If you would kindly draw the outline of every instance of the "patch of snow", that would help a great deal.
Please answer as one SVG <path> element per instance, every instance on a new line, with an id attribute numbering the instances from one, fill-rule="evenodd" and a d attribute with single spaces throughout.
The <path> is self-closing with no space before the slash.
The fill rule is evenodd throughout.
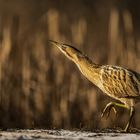
<path id="1" fill-rule="evenodd" d="M 33 139 L 39 140 L 50 139 L 48 140 L 63 139 L 70 140 L 68 139 L 77 140 L 95 140 L 93 139 L 100 140 L 125 140 L 123 139 L 132 140 L 136 140 L 140 139 L 140 133 L 135 133 L 137 134 L 131 133 L 99 133 L 84 131 L 79 131 L 61 130 L 48 130 L 41 129 L 37 130 L 20 130 L 0 131 L 0 140 L 35 140 Z"/>

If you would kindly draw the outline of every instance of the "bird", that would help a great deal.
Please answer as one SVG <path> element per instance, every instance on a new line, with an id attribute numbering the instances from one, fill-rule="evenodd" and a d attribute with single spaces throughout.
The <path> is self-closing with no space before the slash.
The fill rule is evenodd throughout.
<path id="1" fill-rule="evenodd" d="M 59 48 L 60 51 L 68 58 L 76 64 L 82 74 L 91 82 L 100 89 L 104 93 L 112 98 L 116 100 L 116 102 L 109 102 L 105 107 L 101 115 L 102 118 L 106 113 L 108 117 L 110 113 L 111 108 L 112 109 L 116 112 L 116 107 L 124 108 L 129 110 L 129 119 L 124 129 L 121 130 L 121 132 L 128 132 L 130 128 L 131 123 L 135 113 L 135 106 L 139 101 L 140 103 L 140 74 L 135 71 L 125 68 L 119 66 L 111 65 L 103 65 L 94 63 L 89 57 L 76 48 L 70 45 L 51 40 L 49 40 L 51 44 Z"/>

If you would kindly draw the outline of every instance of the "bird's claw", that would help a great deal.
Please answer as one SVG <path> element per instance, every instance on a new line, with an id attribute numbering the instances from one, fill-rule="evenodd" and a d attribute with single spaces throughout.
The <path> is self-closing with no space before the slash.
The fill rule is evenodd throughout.
<path id="1" fill-rule="evenodd" d="M 114 114 L 117 114 L 117 112 L 114 106 L 112 105 L 107 105 L 104 109 L 101 115 L 101 119 L 102 118 L 106 115 L 104 114 L 107 113 L 107 117 L 109 117 L 111 109 L 114 109 L 112 110 L 116 113 Z"/>
<path id="2" fill-rule="evenodd" d="M 121 128 L 120 130 L 116 130 L 118 134 L 119 133 L 127 133 L 127 130 L 125 129 L 122 130 Z"/>
<path id="3" fill-rule="evenodd" d="M 104 114 L 107 113 L 107 118 L 109 116 L 111 108 L 109 107 L 108 107 L 104 109 L 101 115 L 101 119 L 102 118 L 106 115 Z"/>

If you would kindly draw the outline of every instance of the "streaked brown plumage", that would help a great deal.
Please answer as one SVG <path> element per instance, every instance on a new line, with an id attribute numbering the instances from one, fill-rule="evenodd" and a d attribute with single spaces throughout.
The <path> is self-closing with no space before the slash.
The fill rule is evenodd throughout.
<path id="1" fill-rule="evenodd" d="M 104 93 L 113 98 L 120 101 L 121 103 L 112 102 L 108 103 L 103 111 L 102 115 L 103 117 L 106 112 L 109 117 L 110 110 L 113 109 L 111 108 L 116 109 L 113 107 L 117 106 L 129 109 L 130 111 L 130 117 L 128 122 L 124 130 L 124 132 L 127 132 L 128 130 L 134 114 L 135 110 L 134 108 L 136 103 L 140 101 L 140 74 L 134 71 L 117 66 L 107 65 L 101 65 L 93 63 L 87 56 L 83 54 L 77 49 L 69 45 L 56 42 L 57 41 L 51 41 L 52 44 L 56 46 L 71 60 L 77 65 L 83 75 L 90 81 L 102 90 Z"/>

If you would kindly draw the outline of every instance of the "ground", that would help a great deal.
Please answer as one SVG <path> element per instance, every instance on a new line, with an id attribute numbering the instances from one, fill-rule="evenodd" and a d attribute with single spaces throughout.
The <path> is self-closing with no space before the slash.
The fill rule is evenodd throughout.
<path id="1" fill-rule="evenodd" d="M 59 139 L 64 140 L 62 139 L 68 140 L 72 139 L 73 140 L 89 140 L 93 139 L 100 140 L 117 140 L 115 139 L 122 140 L 126 139 L 129 140 L 135 140 L 140 139 L 140 132 L 139 130 L 132 133 L 118 133 L 110 129 L 99 131 L 92 131 L 94 132 L 88 131 L 82 131 L 58 130 L 48 130 L 41 129 L 37 130 L 12 130 L 0 131 L 0 140 L 46 140 L 44 139 L 50 140 L 54 140 Z"/>

